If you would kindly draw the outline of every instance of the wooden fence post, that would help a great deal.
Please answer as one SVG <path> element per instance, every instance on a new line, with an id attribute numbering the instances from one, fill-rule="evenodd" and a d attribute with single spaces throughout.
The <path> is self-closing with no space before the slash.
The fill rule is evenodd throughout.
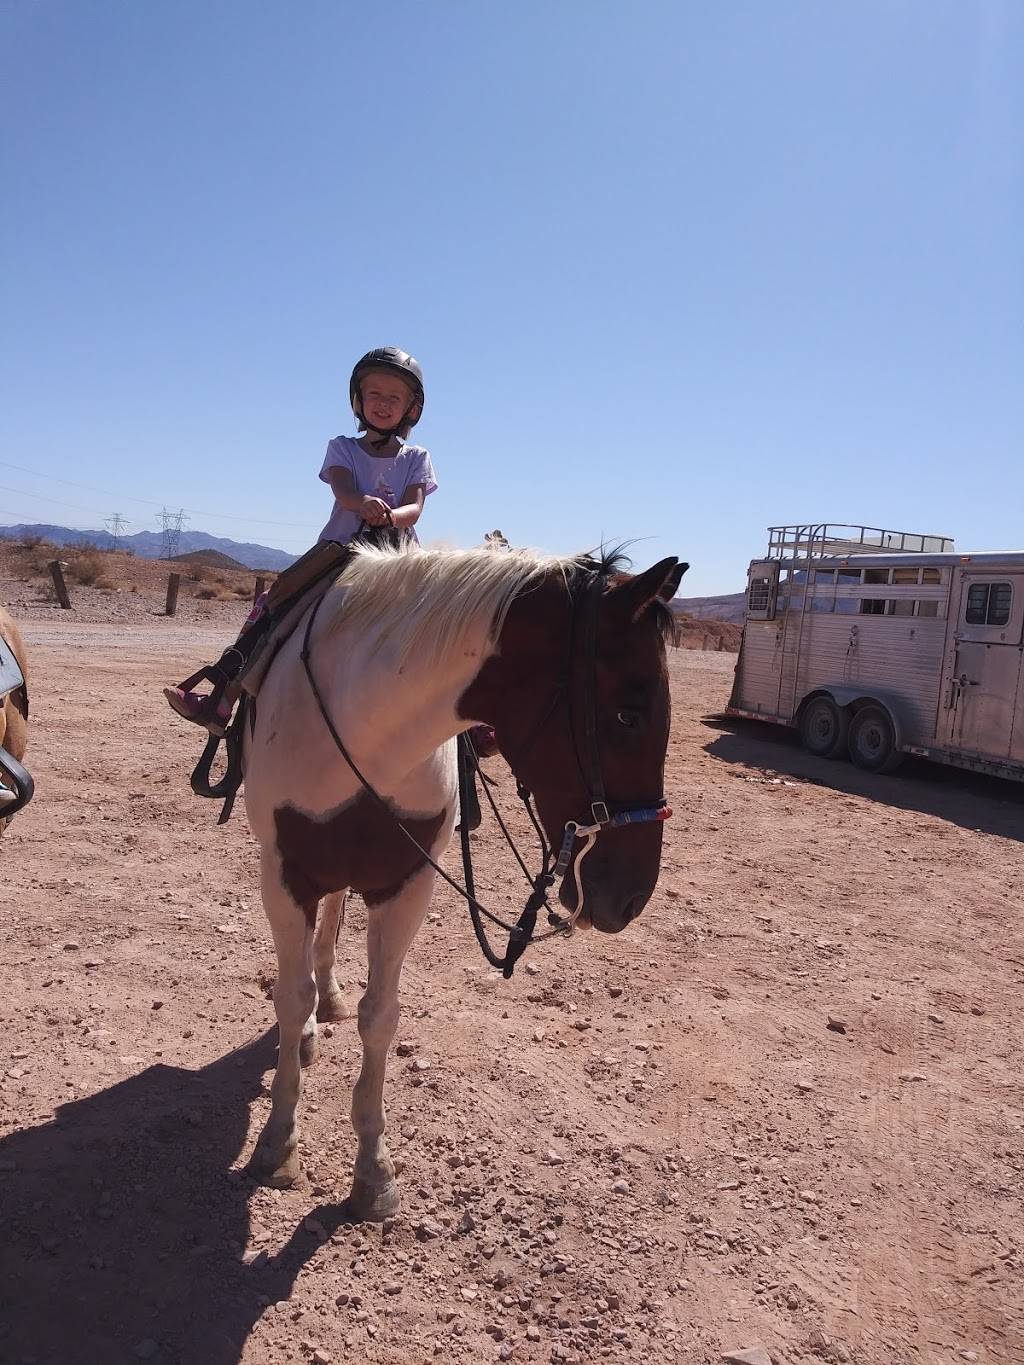
<path id="1" fill-rule="evenodd" d="M 166 616 L 173 617 L 176 613 L 178 595 L 180 583 L 180 573 L 171 572 L 169 576 L 167 589 L 166 606 Z"/>
<path id="2" fill-rule="evenodd" d="M 50 570 L 57 599 L 61 608 L 69 611 L 72 606 L 62 571 L 63 567 L 61 561 L 55 560 L 49 563 Z"/>
<path id="3" fill-rule="evenodd" d="M 255 583 L 253 601 L 254 605 L 260 596 L 265 590 L 266 581 L 264 577 L 256 576 Z"/>

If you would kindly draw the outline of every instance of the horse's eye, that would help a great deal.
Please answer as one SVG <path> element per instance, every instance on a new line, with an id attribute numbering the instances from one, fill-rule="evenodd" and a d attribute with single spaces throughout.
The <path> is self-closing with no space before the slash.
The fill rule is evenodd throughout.
<path id="1" fill-rule="evenodd" d="M 641 718 L 639 711 L 632 709 L 622 709 L 617 712 L 617 719 L 619 723 L 627 728 L 638 728 Z"/>

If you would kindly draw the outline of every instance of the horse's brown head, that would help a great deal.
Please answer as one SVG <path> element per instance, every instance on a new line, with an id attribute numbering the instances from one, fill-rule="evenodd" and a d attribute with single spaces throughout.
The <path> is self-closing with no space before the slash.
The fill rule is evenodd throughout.
<path id="1" fill-rule="evenodd" d="M 559 894 L 563 907 L 576 911 L 580 881 L 584 903 L 580 920 L 606 932 L 619 932 L 640 913 L 655 888 L 659 870 L 664 809 L 664 768 L 671 714 L 664 642 L 673 628 L 667 606 L 687 566 L 669 557 L 637 577 L 623 574 L 616 560 L 582 561 L 567 580 L 557 572 L 512 603 L 500 634 L 499 647 L 460 702 L 460 713 L 493 724 L 499 746 L 520 782 L 532 791 L 545 832 L 556 853 L 564 845 L 568 863 Z M 589 836 L 572 839 L 571 824 L 586 828 L 601 825 L 585 855 Z"/>

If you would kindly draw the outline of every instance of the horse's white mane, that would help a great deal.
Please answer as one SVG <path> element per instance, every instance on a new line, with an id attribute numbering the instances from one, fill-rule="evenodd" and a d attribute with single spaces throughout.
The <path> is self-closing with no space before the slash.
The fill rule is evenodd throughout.
<path id="1" fill-rule="evenodd" d="M 574 557 L 554 557 L 519 549 L 499 554 L 489 547 L 464 550 L 357 546 L 337 585 L 343 590 L 327 599 L 338 603 L 329 630 L 361 631 L 372 627 L 378 646 L 391 645 L 403 660 L 416 653 L 427 663 L 438 660 L 451 651 L 481 647 L 497 638 L 513 599 L 553 572 L 559 572 L 567 581 L 580 562 Z"/>

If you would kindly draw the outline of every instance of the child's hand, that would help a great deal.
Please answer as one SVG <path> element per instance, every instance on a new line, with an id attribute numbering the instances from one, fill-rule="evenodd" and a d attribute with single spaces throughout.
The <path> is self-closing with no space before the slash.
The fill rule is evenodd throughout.
<path id="1" fill-rule="evenodd" d="M 367 495 L 362 498 L 360 506 L 360 515 L 367 524 L 373 526 L 381 526 L 387 523 L 391 513 L 390 507 L 382 499 Z"/>

